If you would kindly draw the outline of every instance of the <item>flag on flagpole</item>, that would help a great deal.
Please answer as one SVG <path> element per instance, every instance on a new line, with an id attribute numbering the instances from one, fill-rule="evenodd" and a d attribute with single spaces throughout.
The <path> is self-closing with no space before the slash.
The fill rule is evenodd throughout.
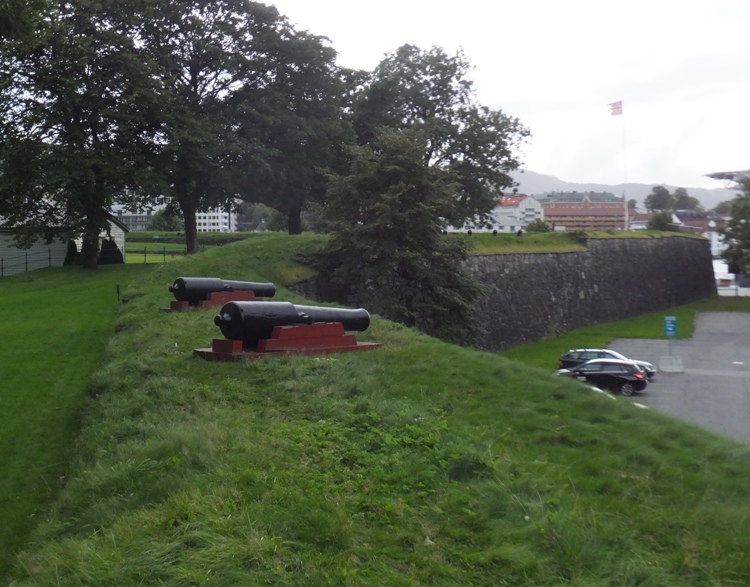
<path id="1" fill-rule="evenodd" d="M 614 102 L 609 104 L 611 116 L 619 115 L 623 115 L 623 103 L 621 99 L 620 101 Z"/>

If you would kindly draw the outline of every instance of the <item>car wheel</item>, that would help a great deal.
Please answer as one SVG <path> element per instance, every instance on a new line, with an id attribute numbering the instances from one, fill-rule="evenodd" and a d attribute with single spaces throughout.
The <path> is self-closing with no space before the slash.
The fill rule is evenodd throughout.
<path id="1" fill-rule="evenodd" d="M 620 392 L 625 396 L 631 396 L 634 394 L 635 390 L 632 384 L 626 382 L 622 384 L 620 388 Z"/>

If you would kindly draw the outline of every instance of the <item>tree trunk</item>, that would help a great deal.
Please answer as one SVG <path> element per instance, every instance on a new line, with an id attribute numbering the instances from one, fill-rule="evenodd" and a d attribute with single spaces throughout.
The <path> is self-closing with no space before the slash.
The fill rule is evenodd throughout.
<path id="1" fill-rule="evenodd" d="M 287 214 L 288 220 L 288 235 L 298 235 L 302 233 L 301 214 L 301 206 L 297 205 L 292 205 L 289 209 Z"/>
<path id="2" fill-rule="evenodd" d="M 82 242 L 81 261 L 83 269 L 96 269 L 98 266 L 99 244 L 99 232 L 97 229 L 95 232 L 90 229 L 83 235 Z"/>
<path id="3" fill-rule="evenodd" d="M 187 254 L 194 254 L 199 252 L 199 247 L 197 233 L 196 208 L 190 201 L 180 204 L 184 219 L 186 246 Z"/>

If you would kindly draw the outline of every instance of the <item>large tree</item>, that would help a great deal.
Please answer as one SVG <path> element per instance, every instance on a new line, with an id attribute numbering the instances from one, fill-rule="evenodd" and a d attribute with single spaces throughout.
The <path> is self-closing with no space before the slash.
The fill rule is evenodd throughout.
<path id="1" fill-rule="evenodd" d="M 273 75 L 274 67 L 273 54 L 289 25 L 273 6 L 242 0 L 178 0 L 166 3 L 155 0 L 123 0 L 138 17 L 140 23 L 134 32 L 142 58 L 153 64 L 154 77 L 160 84 L 161 110 L 155 115 L 161 124 L 161 132 L 154 142 L 155 158 L 152 165 L 161 173 L 164 196 L 177 202 L 184 220 L 187 251 L 191 253 L 198 252 L 196 213 L 215 207 L 226 208 L 242 189 L 242 176 L 238 166 L 261 166 L 265 164 L 265 148 L 257 137 L 240 132 L 248 107 L 245 98 L 250 89 L 265 89 Z"/>
<path id="2" fill-rule="evenodd" d="M 408 44 L 385 58 L 370 76 L 351 75 L 349 108 L 359 145 L 350 152 L 351 166 L 332 175 L 323 211 L 332 238 L 317 260 L 323 278 L 338 288 L 346 299 L 356 299 L 385 316 L 455 342 L 468 341 L 473 335 L 472 308 L 482 289 L 461 266 L 468 252 L 464 241 L 441 236 L 445 226 L 462 224 L 467 218 L 487 215 L 495 205 L 495 194 L 514 183 L 508 173 L 518 167 L 517 148 L 529 133 L 518 120 L 478 104 L 468 77 L 469 63 L 460 53 L 451 57 L 438 47 L 426 52 Z"/>
<path id="3" fill-rule="evenodd" d="M 166 196 L 177 202 L 184 218 L 187 250 L 198 251 L 195 213 L 219 206 L 226 209 L 239 197 L 249 201 L 262 202 L 287 215 L 289 233 L 301 232 L 300 214 L 307 200 L 323 190 L 318 168 L 327 164 L 331 146 L 340 142 L 339 84 L 334 65 L 335 52 L 326 46 L 323 38 L 294 30 L 273 6 L 242 0 L 180 0 L 166 4 L 155 0 L 126 0 L 133 3 L 142 23 L 136 33 L 141 55 L 155 64 L 155 73 L 162 87 L 162 109 L 158 116 L 164 127 L 154 149 L 160 153 L 153 165 L 163 174 Z"/>
<path id="4" fill-rule="evenodd" d="M 237 94 L 237 101 L 242 104 L 243 114 L 240 123 L 240 134 L 261 146 L 262 160 L 258 161 L 256 153 L 247 153 L 249 161 L 240 160 L 241 191 L 244 199 L 272 207 L 286 217 L 288 234 L 299 234 L 302 230 L 301 214 L 306 205 L 319 198 L 325 192 L 325 180 L 322 170 L 335 164 L 335 160 L 341 157 L 342 145 L 354 142 L 350 127 L 343 118 L 342 103 L 346 88 L 341 74 L 335 65 L 335 51 L 326 45 L 323 38 L 287 28 L 283 30 L 277 42 L 268 46 L 269 71 L 263 86 L 252 85 Z"/>
<path id="5" fill-rule="evenodd" d="M 719 230 L 727 246 L 721 255 L 728 263 L 730 272 L 750 274 L 750 181 L 746 180 L 741 184 L 742 190 L 730 203 L 730 217 L 725 227 Z"/>
<path id="6" fill-rule="evenodd" d="M 689 195 L 686 189 L 679 187 L 681 188 L 676 188 L 673 194 L 673 210 L 697 210 L 702 208 L 698 199 Z"/>
<path id="7" fill-rule="evenodd" d="M 718 203 L 713 209 L 713 213 L 714 212 L 719 215 L 724 215 L 729 214 L 731 208 L 732 200 L 727 200 Z"/>
<path id="8" fill-rule="evenodd" d="M 651 230 L 656 230 L 663 231 L 680 232 L 679 226 L 672 221 L 672 215 L 670 211 L 662 210 L 653 213 L 649 219 L 646 229 Z"/>
<path id="9" fill-rule="evenodd" d="M 62 229 L 83 237 L 82 262 L 84 267 L 96 268 L 101 230 L 108 230 L 108 208 L 135 180 L 136 170 L 143 169 L 142 148 L 148 141 L 151 129 L 144 116 L 151 79 L 119 17 L 116 3 L 112 3 L 113 13 L 103 13 L 100 3 L 87 0 L 58 2 L 42 32 L 31 40 L 7 41 L 0 45 L 0 154 L 0 214 L 15 231 L 16 241 L 24 247 L 41 236 L 50 241 Z"/>
<path id="10" fill-rule="evenodd" d="M 451 56 L 438 46 L 426 51 L 411 45 L 404 45 L 384 59 L 364 83 L 353 104 L 355 128 L 361 144 L 368 144 L 377 139 L 379 128 L 418 129 L 425 138 L 425 148 L 422 155 L 425 165 L 450 171 L 456 187 L 454 196 L 457 204 L 445 220 L 450 224 L 461 226 L 466 218 L 485 215 L 495 206 L 495 195 L 514 184 L 509 173 L 518 168 L 517 149 L 530 133 L 516 118 L 479 104 L 468 76 L 471 64 L 461 52 Z"/>
<path id="11" fill-rule="evenodd" d="M 352 147 L 350 153 L 352 160 L 351 172 L 345 175 L 331 174 L 324 214 L 331 237 L 315 261 L 327 285 L 339 300 L 358 304 L 391 319 L 454 342 L 468 342 L 476 332 L 472 307 L 483 291 L 461 264 L 468 254 L 466 242 L 462 238 L 442 237 L 443 218 L 452 216 L 458 203 L 454 197 L 458 186 L 452 173 L 426 163 L 424 155 L 430 141 L 420 129 L 398 130 L 382 127 L 369 145 Z"/>
<path id="12" fill-rule="evenodd" d="M 653 187 L 651 192 L 644 200 L 644 205 L 648 211 L 652 212 L 666 210 L 672 210 L 674 206 L 674 198 L 667 188 L 659 185 Z"/>

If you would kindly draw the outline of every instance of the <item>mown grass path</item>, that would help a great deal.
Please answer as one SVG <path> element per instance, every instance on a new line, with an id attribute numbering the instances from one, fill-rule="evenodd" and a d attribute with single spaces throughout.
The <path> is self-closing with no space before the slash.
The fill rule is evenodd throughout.
<path id="1" fill-rule="evenodd" d="M 13 554 L 23 543 L 39 512 L 45 510 L 66 476 L 75 434 L 79 426 L 79 414 L 86 397 L 88 381 L 93 371 L 100 363 L 118 305 L 117 284 L 122 289 L 133 280 L 151 269 L 147 266 L 102 266 L 97 271 L 85 271 L 80 268 L 63 268 L 47 269 L 0 279 L 0 407 L 2 422 L 0 431 L 0 576 L 12 562 Z"/>

